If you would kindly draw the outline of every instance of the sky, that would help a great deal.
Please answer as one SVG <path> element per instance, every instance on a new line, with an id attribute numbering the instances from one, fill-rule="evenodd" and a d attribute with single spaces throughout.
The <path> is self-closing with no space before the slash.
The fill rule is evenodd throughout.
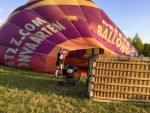
<path id="1" fill-rule="evenodd" d="M 93 0 L 99 7 L 105 11 L 105 12 L 110 18 L 121 30 L 125 35 L 127 37 L 129 37 L 134 38 L 135 34 L 138 33 L 138 35 L 141 39 L 143 43 L 150 43 L 150 0 Z M 18 7 L 26 3 L 29 0 L 1 0 L 0 3 L 0 25 L 2 25 L 6 20 L 12 11 L 16 9 Z"/>

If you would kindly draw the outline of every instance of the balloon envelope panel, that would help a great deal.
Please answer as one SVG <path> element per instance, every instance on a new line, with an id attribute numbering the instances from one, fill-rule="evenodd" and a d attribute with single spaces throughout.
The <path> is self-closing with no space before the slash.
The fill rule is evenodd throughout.
<path id="1" fill-rule="evenodd" d="M 125 36 L 121 31 L 111 20 L 105 13 L 105 12 L 90 0 L 72 0 L 74 1 L 66 0 L 29 0 L 28 3 L 16 9 L 9 17 L 6 23 L 1 27 L 0 32 L 0 61 L 1 63 L 19 68 L 26 68 L 31 69 L 36 71 L 49 72 L 53 72 L 55 69 L 56 56 L 61 47 L 66 50 L 71 52 L 68 54 L 72 57 L 87 57 L 92 54 L 106 53 L 126 55 L 127 54 L 137 55 L 137 51 L 130 43 Z"/>

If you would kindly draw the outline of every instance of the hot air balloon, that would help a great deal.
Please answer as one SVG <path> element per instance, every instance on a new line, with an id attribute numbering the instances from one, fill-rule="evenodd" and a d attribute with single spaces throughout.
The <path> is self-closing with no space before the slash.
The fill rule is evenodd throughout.
<path id="1" fill-rule="evenodd" d="M 137 55 L 137 51 L 130 43 L 125 36 L 121 31 L 111 20 L 102 9 L 98 7 L 95 3 L 90 0 L 33 0 L 29 0 L 26 4 L 18 8 L 10 15 L 8 19 L 5 23 L 0 29 L 0 63 L 18 68 L 31 69 L 35 71 L 48 72 L 54 72 L 55 68 L 56 57 L 58 52 L 61 47 L 68 51 L 68 57 L 82 57 L 87 58 L 89 55 L 102 53 L 103 54 L 107 53 L 112 54 L 126 55 L 127 54 Z"/>

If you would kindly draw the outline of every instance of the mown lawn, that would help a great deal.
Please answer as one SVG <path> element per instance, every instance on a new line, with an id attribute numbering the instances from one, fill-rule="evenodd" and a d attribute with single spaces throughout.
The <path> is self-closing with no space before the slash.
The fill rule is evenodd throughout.
<path id="1" fill-rule="evenodd" d="M 112 103 L 96 102 L 88 98 L 86 94 L 86 87 L 85 85 L 86 77 L 82 77 L 79 83 L 75 86 L 69 85 L 71 84 L 66 84 L 63 86 L 58 85 L 58 84 L 61 79 L 60 77 L 54 77 L 51 75 L 47 73 L 40 73 L 27 70 L 25 70 L 17 69 L 1 65 L 0 66 L 0 113 L 150 113 L 150 106 L 139 105 L 120 103 Z"/>

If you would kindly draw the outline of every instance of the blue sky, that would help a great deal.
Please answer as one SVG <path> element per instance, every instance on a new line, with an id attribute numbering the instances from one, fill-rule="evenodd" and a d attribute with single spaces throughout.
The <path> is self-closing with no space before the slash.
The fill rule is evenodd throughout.
<path id="1" fill-rule="evenodd" d="M 134 37 L 136 33 L 138 33 L 140 38 L 142 39 L 143 43 L 150 43 L 150 0 L 93 0 L 99 7 L 103 9 L 106 13 L 112 20 L 122 31 L 126 36 L 127 37 Z M 4 22 L 12 11 L 18 7 L 26 3 L 29 0 L 1 0 L 0 3 L 0 25 Z"/>

